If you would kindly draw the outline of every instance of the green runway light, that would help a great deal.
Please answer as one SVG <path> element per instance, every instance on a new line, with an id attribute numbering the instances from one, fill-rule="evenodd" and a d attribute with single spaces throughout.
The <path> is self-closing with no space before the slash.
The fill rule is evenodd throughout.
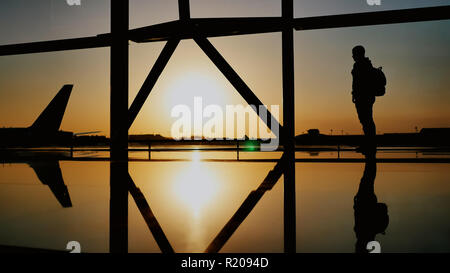
<path id="1" fill-rule="evenodd" d="M 244 151 L 255 151 L 259 150 L 259 146 L 260 146 L 259 142 L 255 140 L 248 140 L 244 142 Z"/>

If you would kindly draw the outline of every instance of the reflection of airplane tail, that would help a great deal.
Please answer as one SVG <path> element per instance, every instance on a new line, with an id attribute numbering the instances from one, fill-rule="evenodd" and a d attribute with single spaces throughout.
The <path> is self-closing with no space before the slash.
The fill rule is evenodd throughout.
<path id="1" fill-rule="evenodd" d="M 58 161 L 41 161 L 39 162 L 29 162 L 30 167 L 34 170 L 39 179 L 43 184 L 48 185 L 50 189 L 58 200 L 61 205 L 66 208 L 68 207 L 72 207 L 72 205 L 69 193 L 67 187 L 64 183 L 60 167 Z"/>
<path id="2" fill-rule="evenodd" d="M 73 86 L 74 85 L 64 85 L 50 103 L 40 115 L 30 128 L 35 129 L 41 131 L 51 132 L 55 132 L 59 130 L 65 111 Z"/>

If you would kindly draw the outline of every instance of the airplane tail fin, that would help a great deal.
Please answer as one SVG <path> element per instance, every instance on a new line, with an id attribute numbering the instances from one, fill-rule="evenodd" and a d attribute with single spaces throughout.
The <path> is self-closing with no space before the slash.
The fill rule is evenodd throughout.
<path id="1" fill-rule="evenodd" d="M 54 160 L 56 161 L 28 162 L 29 166 L 34 170 L 38 178 L 43 184 L 48 186 L 53 193 L 57 200 L 58 200 L 62 207 L 67 208 L 72 207 L 72 204 L 69 192 L 67 187 L 64 183 L 64 181 L 60 167 L 59 161 Z"/>
<path id="2" fill-rule="evenodd" d="M 55 132 L 59 130 L 65 111 L 73 86 L 74 85 L 64 85 L 50 103 L 35 121 L 30 128 L 33 129 L 40 130 L 48 132 Z"/>

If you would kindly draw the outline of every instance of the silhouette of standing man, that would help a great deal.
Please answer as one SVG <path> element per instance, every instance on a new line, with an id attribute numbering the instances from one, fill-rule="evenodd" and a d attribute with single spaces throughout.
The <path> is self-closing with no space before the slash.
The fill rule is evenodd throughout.
<path id="1" fill-rule="evenodd" d="M 371 155 L 376 153 L 376 144 L 375 140 L 376 134 L 376 129 L 373 117 L 373 105 L 375 101 L 375 96 L 372 91 L 372 84 L 371 79 L 373 68 L 372 64 L 369 58 L 365 57 L 365 50 L 363 46 L 359 45 L 354 47 L 352 51 L 354 61 L 355 61 L 352 72 L 353 79 L 352 86 L 352 100 L 355 105 L 359 119 L 364 131 L 365 139 L 361 146 L 356 150 L 366 155 Z"/>

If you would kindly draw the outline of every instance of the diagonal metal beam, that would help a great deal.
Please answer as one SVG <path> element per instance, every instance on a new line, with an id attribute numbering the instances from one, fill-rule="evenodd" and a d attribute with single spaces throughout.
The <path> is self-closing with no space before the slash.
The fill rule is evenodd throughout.
<path id="1" fill-rule="evenodd" d="M 128 128 L 130 128 L 144 104 L 161 74 L 171 57 L 179 43 L 180 40 L 177 39 L 173 40 L 169 40 L 164 47 L 161 53 L 156 61 L 147 77 L 139 91 L 130 108 L 128 112 Z"/>
<path id="2" fill-rule="evenodd" d="M 199 46 L 228 80 L 249 105 L 253 105 L 256 106 L 256 112 L 259 117 L 259 106 L 262 106 L 266 108 L 267 116 L 266 120 L 263 119 L 269 129 L 271 129 L 273 125 L 278 126 L 281 137 L 283 134 L 283 128 L 259 99 L 246 84 L 235 71 L 227 62 L 224 58 L 210 42 L 204 37 L 197 35 L 194 38 L 195 41 Z M 273 119 L 275 124 L 271 125 Z M 278 134 L 276 137 L 280 137 Z"/>
<path id="3" fill-rule="evenodd" d="M 145 197 L 138 187 L 135 184 L 133 180 L 128 173 L 128 187 L 131 194 L 147 225 L 154 237 L 162 253 L 174 253 L 174 249 L 172 247 L 160 225 L 152 211 Z"/>
<path id="4" fill-rule="evenodd" d="M 267 191 L 271 190 L 278 181 L 283 173 L 285 157 L 284 153 L 281 158 L 275 166 L 267 175 L 263 181 L 260 185 L 256 190 L 251 192 L 239 208 L 235 213 L 218 234 L 209 245 L 205 251 L 207 253 L 215 253 L 219 252 L 226 243 L 251 212 L 263 196 Z"/>

